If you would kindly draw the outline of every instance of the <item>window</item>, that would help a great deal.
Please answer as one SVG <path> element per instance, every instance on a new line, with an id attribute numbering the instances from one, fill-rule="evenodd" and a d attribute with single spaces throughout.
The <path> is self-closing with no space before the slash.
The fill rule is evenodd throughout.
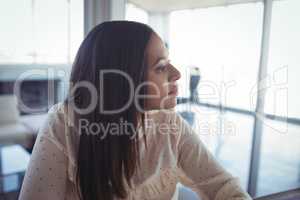
<path id="1" fill-rule="evenodd" d="M 252 197 L 257 197 L 294 189 L 300 187 L 300 98 L 298 94 L 299 89 L 300 59 L 299 55 L 300 49 L 300 16 L 299 12 L 300 0 L 286 0 L 284 1 L 273 1 L 272 4 L 254 3 L 180 11 L 172 12 L 170 23 L 170 55 L 175 65 L 180 67 L 183 74 L 181 85 L 184 89 L 180 96 L 190 96 L 187 92 L 189 88 L 189 67 L 198 66 L 201 72 L 201 80 L 198 88 L 199 100 L 196 104 L 179 104 L 176 109 L 188 120 L 204 142 L 224 167 L 240 179 L 245 189 L 250 189 Z M 262 118 L 256 117 L 257 79 L 259 75 L 259 61 L 261 53 L 268 55 L 267 66 L 260 66 L 267 71 L 266 82 L 266 96 L 264 100 L 264 114 Z M 267 18 L 271 17 L 271 27 L 268 48 L 264 48 L 266 52 L 261 52 L 261 45 L 264 5 L 268 11 L 272 7 L 272 15 L 265 14 Z M 262 129 L 258 128 L 254 130 L 254 121 L 262 124 Z M 255 151 L 251 157 L 256 159 L 250 160 L 251 149 Z M 252 143 L 253 135 L 259 138 Z M 250 176 L 251 188 L 248 183 Z"/>
<path id="2" fill-rule="evenodd" d="M 264 121 L 263 126 L 261 152 L 257 192 L 257 196 L 267 195 L 273 193 L 294 189 L 300 187 L 300 107 L 299 86 L 300 62 L 299 51 L 300 53 L 300 15 L 299 11 L 300 5 L 300 1 L 296 0 L 287 0 L 283 1 L 273 1 L 273 5 L 271 22 L 270 41 L 268 61 L 268 78 L 269 84 L 267 88 L 265 103 L 265 114 L 278 116 L 278 119 L 270 117 Z"/>
<path id="3" fill-rule="evenodd" d="M 300 187 L 300 135 L 299 137 L 300 130 L 300 126 L 293 124 L 287 124 L 286 122 L 282 122 L 274 120 L 265 120 L 263 129 L 262 146 L 260 160 L 258 181 L 257 188 L 257 192 L 256 196 L 262 196 L 285 191 L 293 189 Z M 277 130 L 286 130 L 286 133 L 281 133 Z"/>
<path id="4" fill-rule="evenodd" d="M 0 63 L 5 64 L 12 64 L 17 63 L 26 64 L 39 63 L 43 64 L 56 63 L 60 63 L 64 64 L 72 62 L 79 46 L 83 38 L 83 0 L 54 0 L 50 1 L 36 0 L 11 0 L 1 2 L 0 11 L 4 17 L 0 17 L 1 29 L 1 36 L 0 41 L 1 45 L 0 50 Z"/>
<path id="5" fill-rule="evenodd" d="M 298 95 L 299 89 L 300 59 L 299 55 L 300 49 L 300 16 L 299 11 L 300 5 L 300 1 L 296 0 L 286 0 L 284 1 L 274 1 L 273 6 L 271 28 L 269 57 L 268 62 L 268 71 L 271 81 L 271 86 L 268 91 L 266 99 L 265 112 L 285 117 L 287 116 L 296 118 L 300 118 L 300 96 Z"/>
<path id="6" fill-rule="evenodd" d="M 195 66 L 199 68 L 201 77 L 198 88 L 200 105 L 193 105 L 187 108 L 182 109 L 183 105 L 178 105 L 177 110 L 183 112 L 192 112 L 194 117 L 194 122 L 193 127 L 208 147 L 223 166 L 240 179 L 242 186 L 247 190 L 249 171 L 250 157 L 254 118 L 252 113 L 255 109 L 255 102 L 251 105 L 251 94 L 252 88 L 256 86 L 259 64 L 263 14 L 263 3 L 250 3 L 229 6 L 177 11 L 171 13 L 170 20 L 170 57 L 174 65 L 178 67 L 182 74 L 182 79 L 180 83 L 181 96 L 185 97 L 189 96 L 189 68 Z M 234 108 L 238 112 L 232 112 L 227 109 L 220 109 L 219 105 L 230 108 Z M 206 104 L 210 106 L 202 106 Z"/>
<path id="7" fill-rule="evenodd" d="M 9 1 L 2 1 L 0 4 L 0 12 L 2 16 L 0 18 L 1 29 L 0 46 L 0 62 L 3 63 L 19 62 L 30 63 L 33 58 L 29 55 L 33 53 L 33 46 L 31 45 L 33 42 L 32 7 L 30 1 L 22 0 L 11 0 Z"/>
<path id="8" fill-rule="evenodd" d="M 247 189 L 248 181 L 250 158 L 251 144 L 254 118 L 252 116 L 229 112 L 223 112 L 219 110 L 191 104 L 180 104 L 176 106 L 176 111 L 180 113 L 190 124 L 210 151 L 211 151 L 217 160 L 230 172 L 239 178 L 241 184 L 245 190 Z"/>
<path id="9" fill-rule="evenodd" d="M 129 3 L 127 3 L 126 6 L 126 10 L 125 19 L 131 21 L 135 21 L 140 22 L 146 24 L 148 24 L 148 17 L 149 19 L 148 13 L 144 10 L 138 7 L 133 4 Z"/>
<path id="10" fill-rule="evenodd" d="M 177 11 L 171 13 L 170 26 L 170 55 L 173 63 L 180 67 L 184 78 L 188 77 L 188 73 L 184 69 L 190 66 L 195 66 L 200 68 L 202 79 L 198 88 L 199 90 L 200 101 L 215 104 L 222 104 L 226 106 L 235 107 L 250 110 L 254 110 L 256 106 L 251 104 L 250 93 L 256 82 L 259 63 L 261 34 L 262 30 L 262 25 L 263 3 L 252 3 L 250 4 L 243 4 L 224 7 L 214 7 L 205 9 L 201 9 Z M 187 91 L 187 89 L 183 89 L 180 91 Z M 187 92 L 181 95 L 186 96 Z M 186 78 L 184 82 L 188 81 Z"/>

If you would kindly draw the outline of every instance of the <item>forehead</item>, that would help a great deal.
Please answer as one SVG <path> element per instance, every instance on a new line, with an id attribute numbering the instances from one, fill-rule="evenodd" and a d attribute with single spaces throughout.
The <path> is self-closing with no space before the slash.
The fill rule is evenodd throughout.
<path id="1" fill-rule="evenodd" d="M 156 34 L 154 34 L 156 33 L 152 34 L 146 50 L 147 58 L 147 62 L 150 66 L 151 65 L 155 64 L 155 62 L 162 58 L 168 58 L 168 52 L 163 42 L 160 37 Z"/>

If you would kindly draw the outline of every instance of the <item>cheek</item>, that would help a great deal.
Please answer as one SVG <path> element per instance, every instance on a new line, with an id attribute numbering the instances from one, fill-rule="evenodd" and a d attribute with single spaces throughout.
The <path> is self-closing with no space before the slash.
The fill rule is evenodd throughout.
<path id="1" fill-rule="evenodd" d="M 168 89 L 167 80 L 164 76 L 156 74 L 150 74 L 148 80 L 152 83 L 148 85 L 148 94 L 159 95 L 161 98 L 167 95 L 168 93 Z"/>

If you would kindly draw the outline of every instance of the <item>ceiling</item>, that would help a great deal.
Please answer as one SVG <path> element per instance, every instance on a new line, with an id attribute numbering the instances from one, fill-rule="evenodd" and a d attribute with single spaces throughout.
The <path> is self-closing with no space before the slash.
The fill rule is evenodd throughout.
<path id="1" fill-rule="evenodd" d="M 256 2 L 260 2 L 263 0 L 128 0 L 129 2 L 134 4 L 139 7 L 144 9 L 150 12 L 168 12 L 176 10 L 190 9 L 197 8 L 202 8 L 216 6 L 224 6 L 228 5 L 241 3 Z"/>

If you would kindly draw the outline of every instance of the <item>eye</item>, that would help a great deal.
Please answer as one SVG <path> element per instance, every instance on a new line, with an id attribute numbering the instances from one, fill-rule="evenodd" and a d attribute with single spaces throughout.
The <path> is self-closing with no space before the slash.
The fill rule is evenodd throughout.
<path id="1" fill-rule="evenodd" d="M 157 72 L 162 72 L 166 70 L 167 68 L 167 66 L 165 65 L 160 65 L 162 66 L 158 66 L 156 69 Z"/>

